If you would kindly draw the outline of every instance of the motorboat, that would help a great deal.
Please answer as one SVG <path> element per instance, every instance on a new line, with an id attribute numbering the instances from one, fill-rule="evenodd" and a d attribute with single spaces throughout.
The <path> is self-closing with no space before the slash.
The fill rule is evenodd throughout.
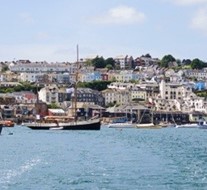
<path id="1" fill-rule="evenodd" d="M 125 122 L 123 123 L 111 123 L 107 125 L 109 129 L 110 128 L 135 128 L 136 126 L 136 124 L 129 122 Z"/>
<path id="2" fill-rule="evenodd" d="M 201 125 L 198 123 L 189 123 L 185 124 L 175 125 L 175 128 L 197 128 Z"/>

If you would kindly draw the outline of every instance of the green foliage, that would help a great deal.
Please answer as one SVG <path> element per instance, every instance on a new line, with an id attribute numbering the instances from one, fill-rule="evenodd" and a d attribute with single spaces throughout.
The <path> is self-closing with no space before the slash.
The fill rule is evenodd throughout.
<path id="1" fill-rule="evenodd" d="M 109 64 L 107 64 L 106 67 L 108 70 L 112 70 L 113 68 L 113 66 Z"/>
<path id="2" fill-rule="evenodd" d="M 7 65 L 3 65 L 2 68 L 2 72 L 5 72 L 9 70 L 9 67 Z"/>
<path id="3" fill-rule="evenodd" d="M 207 64 L 199 59 L 197 57 L 195 60 L 194 58 L 192 62 L 191 63 L 191 68 L 194 69 L 204 69 L 202 68 L 207 67 Z"/>
<path id="4" fill-rule="evenodd" d="M 78 83 L 78 87 L 87 88 L 92 88 L 90 89 L 101 91 L 107 89 L 107 85 L 111 83 L 111 81 L 95 81 L 91 82 L 80 82 Z"/>
<path id="5" fill-rule="evenodd" d="M 105 61 L 107 67 L 107 65 L 111 65 L 113 69 L 115 66 L 115 60 L 112 58 L 107 58 Z"/>
<path id="6" fill-rule="evenodd" d="M 97 55 L 97 57 L 92 60 L 91 59 L 91 64 L 96 68 L 109 68 L 107 67 L 111 68 L 114 68 L 115 66 L 115 60 L 112 58 L 107 58 L 106 60 L 102 57 L 98 57 Z M 112 66 L 109 66 L 110 65 Z"/>
<path id="7" fill-rule="evenodd" d="M 182 65 L 190 65 L 192 61 L 189 59 L 183 59 L 182 61 Z"/>
<path id="8" fill-rule="evenodd" d="M 93 64 L 92 65 L 92 60 L 87 60 L 85 64 L 88 66 L 92 66 Z"/>
<path id="9" fill-rule="evenodd" d="M 106 64 L 105 61 L 103 57 L 98 57 L 98 56 L 92 60 L 92 65 L 97 68 L 105 68 Z"/>
<path id="10" fill-rule="evenodd" d="M 205 90 L 203 91 L 197 91 L 193 92 L 198 96 L 201 97 L 205 97 L 207 100 L 207 91 Z"/>
<path id="11" fill-rule="evenodd" d="M 35 93 L 37 93 L 37 90 L 41 89 L 40 88 L 40 87 L 35 86 L 37 85 L 33 85 L 27 82 L 23 82 L 22 84 L 14 87 L 1 87 L 0 89 L 0 93 L 10 93 L 14 92 L 27 91 L 31 91 Z"/>
<path id="12" fill-rule="evenodd" d="M 111 102 L 107 104 L 106 107 L 114 107 L 116 104 L 116 102 Z"/>
<path id="13" fill-rule="evenodd" d="M 144 54 L 144 57 L 151 58 L 152 58 L 150 54 L 148 52 L 145 56 Z"/>
<path id="14" fill-rule="evenodd" d="M 61 108 L 55 103 L 51 103 L 53 104 L 49 104 L 48 107 L 50 109 L 56 109 Z"/>
<path id="15" fill-rule="evenodd" d="M 162 59 L 160 65 L 162 67 L 163 67 L 167 68 L 169 63 L 172 62 L 176 61 L 176 59 L 171 55 L 165 55 Z"/>
<path id="16" fill-rule="evenodd" d="M 23 90 L 24 87 L 20 85 L 16 86 L 13 88 L 15 92 L 19 92 Z"/>
<path id="17" fill-rule="evenodd" d="M 180 65 L 181 67 L 181 61 L 182 60 L 178 59 L 176 61 L 179 67 Z"/>

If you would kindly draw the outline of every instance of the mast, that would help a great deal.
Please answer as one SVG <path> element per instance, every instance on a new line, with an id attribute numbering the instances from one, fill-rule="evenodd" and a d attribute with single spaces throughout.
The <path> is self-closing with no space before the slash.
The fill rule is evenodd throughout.
<path id="1" fill-rule="evenodd" d="M 79 48 L 77 44 L 77 50 L 76 48 L 77 54 L 77 69 L 75 75 L 74 91 L 74 110 L 75 114 L 74 112 L 75 121 L 77 121 L 77 85 L 78 81 L 79 67 Z"/>

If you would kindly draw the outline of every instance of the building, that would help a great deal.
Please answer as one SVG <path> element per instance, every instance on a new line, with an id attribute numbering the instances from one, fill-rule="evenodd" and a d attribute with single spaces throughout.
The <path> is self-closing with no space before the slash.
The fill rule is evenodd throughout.
<path id="1" fill-rule="evenodd" d="M 102 92 L 102 93 L 105 99 L 105 105 L 112 104 L 122 105 L 131 102 L 131 94 L 129 90 L 123 90 L 111 89 L 107 89 L 103 91 Z"/>
<path id="2" fill-rule="evenodd" d="M 166 83 L 163 79 L 160 84 L 160 95 L 162 99 L 169 99 L 167 100 L 175 99 L 179 100 L 184 98 L 185 97 L 189 96 L 192 92 L 192 88 L 188 87 L 186 87 L 180 83 Z"/>

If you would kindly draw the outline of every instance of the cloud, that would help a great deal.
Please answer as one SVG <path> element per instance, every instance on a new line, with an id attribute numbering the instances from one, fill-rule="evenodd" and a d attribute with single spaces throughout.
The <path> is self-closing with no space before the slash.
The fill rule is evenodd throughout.
<path id="1" fill-rule="evenodd" d="M 202 8 L 198 10 L 195 15 L 191 22 L 191 24 L 192 28 L 200 30 L 204 32 L 207 32 L 207 8 Z"/>
<path id="2" fill-rule="evenodd" d="M 35 21 L 33 17 L 28 13 L 26 12 L 21 12 L 23 13 L 19 13 L 21 14 L 19 15 L 22 21 L 27 24 L 33 24 Z"/>
<path id="3" fill-rule="evenodd" d="M 131 7 L 125 6 L 119 6 L 114 8 L 113 8 L 109 10 L 106 14 L 98 17 L 93 20 L 97 23 L 106 24 L 127 24 L 140 23 L 144 21 L 146 17 L 144 13 L 138 11 Z"/>
<path id="4" fill-rule="evenodd" d="M 193 5 L 198 5 L 203 3 L 207 3 L 207 0 L 172 0 L 170 1 L 178 5 L 184 5 L 182 6 Z"/>

